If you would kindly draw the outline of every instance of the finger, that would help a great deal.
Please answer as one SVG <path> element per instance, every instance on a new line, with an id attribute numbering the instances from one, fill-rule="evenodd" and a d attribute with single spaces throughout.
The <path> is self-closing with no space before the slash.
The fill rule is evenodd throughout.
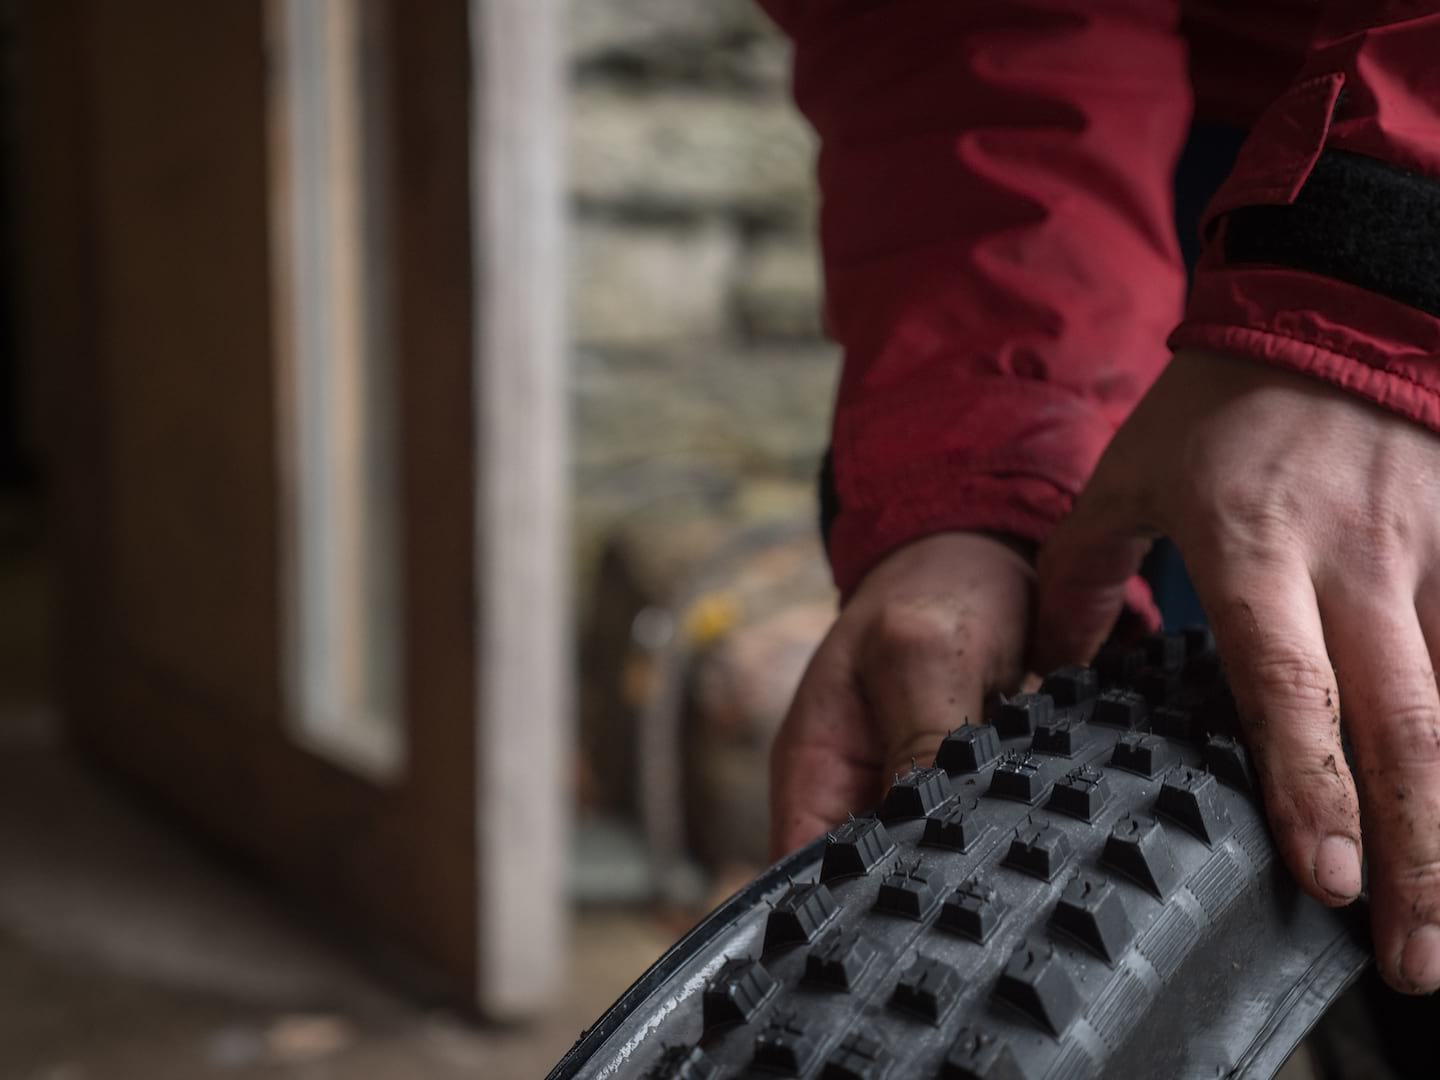
<path id="1" fill-rule="evenodd" d="M 1342 905 L 1355 900 L 1361 889 L 1361 827 L 1354 781 L 1344 757 L 1339 730 L 1339 699 L 1313 585 L 1305 561 L 1276 544 L 1276 557 L 1247 557 L 1214 551 L 1186 555 L 1198 594 L 1209 615 L 1261 781 L 1269 823 L 1285 860 L 1300 887 L 1325 904 Z"/>
<path id="2" fill-rule="evenodd" d="M 771 750 L 771 852 L 774 859 L 800 847 L 845 820 L 848 813 L 875 802 L 880 792 L 883 759 L 880 744 L 866 720 L 865 710 L 846 650 L 832 637 L 822 644 L 809 665 Z"/>
<path id="3" fill-rule="evenodd" d="M 1112 474 L 1108 453 L 1085 492 L 1078 498 L 1069 516 L 1060 524 L 1040 554 L 1039 566 L 1039 598 L 1034 649 L 1035 667 L 1043 672 L 1067 663 L 1088 662 L 1100 648 L 1123 610 L 1128 585 L 1154 540 L 1154 530 L 1143 521 L 1138 497 L 1126 493 L 1129 482 Z"/>
<path id="4" fill-rule="evenodd" d="M 1410 596 L 1343 596 L 1325 606 L 1326 625 L 1332 636 L 1346 723 L 1360 776 L 1367 852 L 1369 856 L 1372 918 L 1377 960 L 1383 975 L 1397 990 L 1428 993 L 1440 988 L 1440 695 L 1437 691 L 1431 654 Z"/>
<path id="5" fill-rule="evenodd" d="M 1019 656 L 1019 627 L 984 627 L 966 610 L 956 610 L 936 600 L 914 600 L 888 604 L 871 620 L 856 659 L 866 702 L 883 737 L 886 783 L 916 765 L 930 765 L 946 733 L 972 720 L 980 721 L 984 693 L 990 683 L 1019 677 L 1020 672 L 999 672 L 1000 655 Z"/>

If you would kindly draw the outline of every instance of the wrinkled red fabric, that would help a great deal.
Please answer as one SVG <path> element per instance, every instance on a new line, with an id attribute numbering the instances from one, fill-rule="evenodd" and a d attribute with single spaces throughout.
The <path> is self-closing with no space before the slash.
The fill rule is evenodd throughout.
<path id="1" fill-rule="evenodd" d="M 1440 178 L 1440 3 L 1354 2 L 1328 6 L 1304 63 L 1291 85 L 1257 120 L 1231 176 L 1207 209 L 1205 228 L 1211 240 L 1202 257 L 1184 320 L 1170 337 L 1171 347 L 1204 347 L 1244 355 L 1318 378 L 1440 432 L 1440 320 L 1398 301 L 1321 275 L 1277 268 L 1226 265 L 1222 256 L 1225 212 L 1241 206 L 1288 203 L 1296 197 L 1322 149 L 1336 149 L 1375 158 L 1423 176 Z"/>
<path id="2" fill-rule="evenodd" d="M 827 542 L 836 582 L 846 594 L 883 555 L 912 539 L 949 529 L 986 529 L 1041 541 L 1066 511 L 1116 428 L 1160 371 L 1173 347 L 1212 347 L 1311 374 L 1440 431 L 1440 321 L 1385 297 L 1299 270 L 1223 264 L 1224 214 L 1241 206 L 1293 201 L 1323 148 L 1341 149 L 1440 176 L 1440 3 L 1181 0 L 760 0 L 794 40 L 796 102 L 818 132 L 827 326 L 846 354 L 834 417 L 832 461 L 840 509 Z M 1187 305 L 1172 208 L 1172 172 L 1194 110 L 1204 119 L 1254 126 L 1232 174 L 1207 212 L 1207 246 Z"/>

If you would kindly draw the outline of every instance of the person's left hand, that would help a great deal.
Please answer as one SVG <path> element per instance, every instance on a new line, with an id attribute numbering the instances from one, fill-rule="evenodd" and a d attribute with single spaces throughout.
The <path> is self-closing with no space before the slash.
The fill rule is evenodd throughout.
<path id="1" fill-rule="evenodd" d="M 1321 382 L 1242 359 L 1201 353 L 1179 353 L 1117 434 L 1072 512 L 1041 553 L 1036 651 L 1037 669 L 1091 658 L 1116 620 L 1128 581 L 1157 533 L 1168 534 L 1179 547 L 1214 630 L 1263 786 L 1267 813 L 1282 853 L 1301 888 L 1328 905 L 1348 904 L 1361 893 L 1361 842 L 1368 853 L 1374 937 L 1381 972 L 1395 988 L 1416 994 L 1440 989 L 1440 703 L 1434 660 L 1440 653 L 1440 436 Z M 1341 716 L 1354 751 L 1360 798 L 1341 747 Z"/>

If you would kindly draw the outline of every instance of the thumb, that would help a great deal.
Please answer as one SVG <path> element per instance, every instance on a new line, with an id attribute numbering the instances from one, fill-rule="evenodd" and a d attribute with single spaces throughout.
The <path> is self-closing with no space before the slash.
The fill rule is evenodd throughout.
<path id="1" fill-rule="evenodd" d="M 1096 474 L 1042 549 L 1038 563 L 1038 605 L 1034 643 L 1035 669 L 1044 672 L 1067 663 L 1089 662 L 1110 634 L 1124 607 L 1128 587 L 1158 533 L 1146 521 L 1133 485 L 1119 483 L 1102 460 Z"/>

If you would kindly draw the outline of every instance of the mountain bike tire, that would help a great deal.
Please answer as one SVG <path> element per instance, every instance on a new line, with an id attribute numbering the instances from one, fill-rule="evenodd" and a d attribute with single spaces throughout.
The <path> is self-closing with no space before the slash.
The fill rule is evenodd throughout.
<path id="1" fill-rule="evenodd" d="M 935 763 L 898 777 L 880 807 L 775 864 L 708 917 L 662 957 L 578 1042 L 550 1074 L 551 1079 L 725 1080 L 782 1076 L 842 1080 L 1054 1080 L 1084 1077 L 1271 1077 L 1332 1001 L 1358 976 L 1371 957 L 1362 906 L 1329 910 L 1298 891 L 1277 853 L 1265 822 L 1255 777 L 1235 734 L 1235 709 L 1207 631 L 1197 629 L 1105 651 L 1092 667 L 1066 667 L 1047 676 L 1039 692 L 1000 700 L 987 709 L 987 724 L 958 728 L 939 745 Z"/>

